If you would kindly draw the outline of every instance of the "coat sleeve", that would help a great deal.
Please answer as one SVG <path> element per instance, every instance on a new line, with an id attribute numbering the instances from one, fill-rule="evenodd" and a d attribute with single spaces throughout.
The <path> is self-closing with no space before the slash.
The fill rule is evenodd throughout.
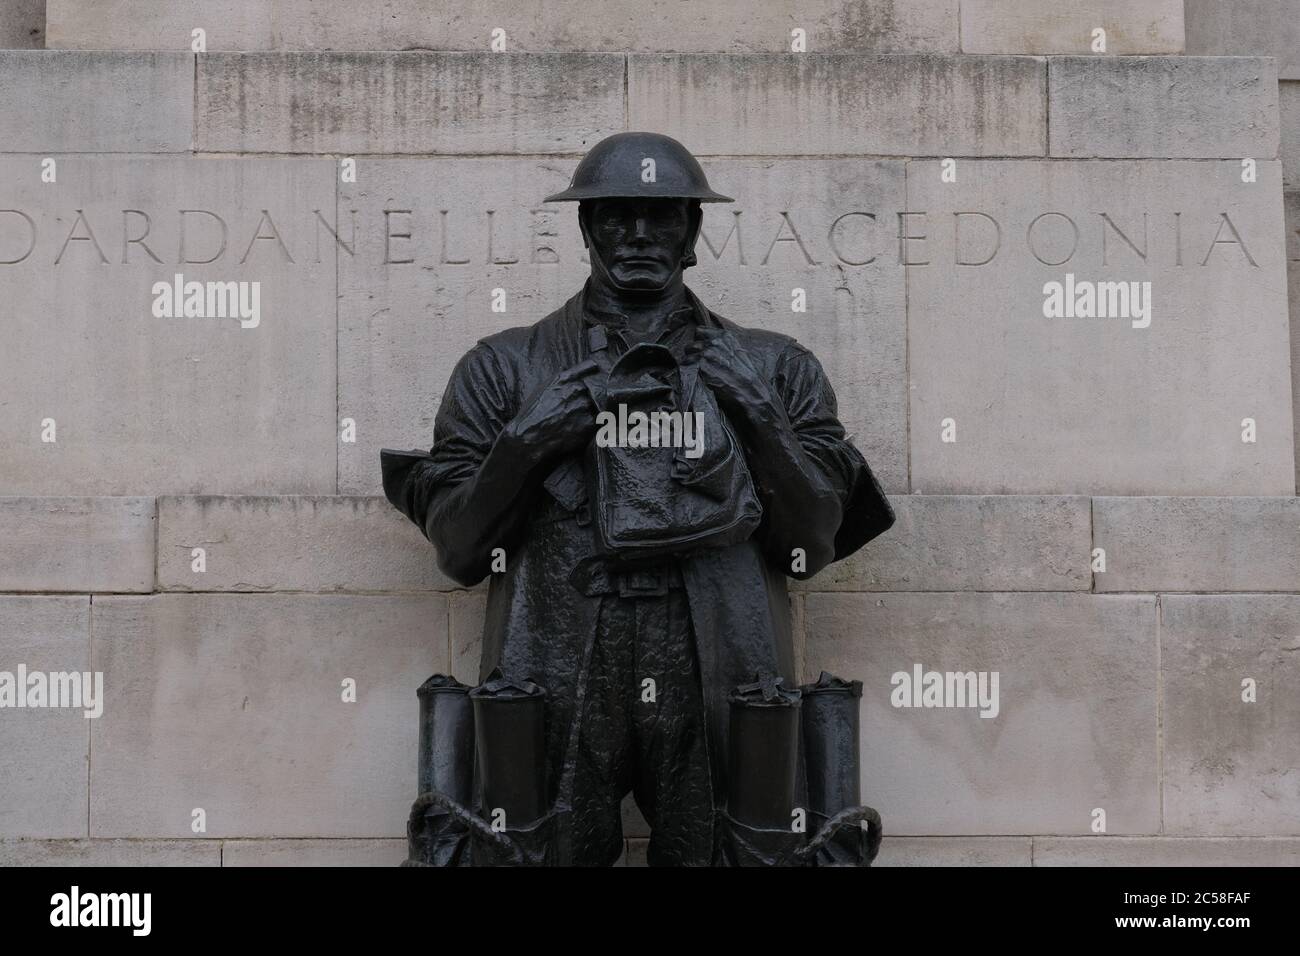
<path id="1" fill-rule="evenodd" d="M 834 489 L 841 503 L 842 513 L 838 528 L 834 534 L 834 561 L 846 557 L 892 526 L 896 515 L 862 454 L 847 437 L 838 416 L 836 395 L 820 363 L 810 351 L 792 342 L 783 352 L 778 362 L 775 380 L 777 390 L 799 444 Z"/>
<path id="2" fill-rule="evenodd" d="M 490 570 L 492 548 L 510 546 L 527 516 L 529 486 L 509 450 L 502 447 L 501 433 L 517 412 L 514 381 L 509 364 L 501 361 L 490 346 L 480 342 L 459 361 L 452 373 L 435 420 L 434 443 L 429 453 L 381 450 L 381 465 L 385 495 L 391 503 L 417 525 L 435 546 L 439 567 L 459 584 L 471 586 L 484 578 Z"/>

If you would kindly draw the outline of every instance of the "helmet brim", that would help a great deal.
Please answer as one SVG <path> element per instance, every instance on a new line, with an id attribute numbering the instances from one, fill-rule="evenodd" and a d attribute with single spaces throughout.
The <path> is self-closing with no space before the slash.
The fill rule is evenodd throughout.
<path id="1" fill-rule="evenodd" d="M 709 189 L 681 189 L 667 187 L 657 190 L 650 186 L 634 189 L 619 189 L 615 187 L 590 185 L 592 186 L 572 187 L 547 197 L 542 202 L 566 202 L 610 198 L 672 199 L 677 198 L 693 199 L 703 202 L 734 202 L 734 199 Z"/>

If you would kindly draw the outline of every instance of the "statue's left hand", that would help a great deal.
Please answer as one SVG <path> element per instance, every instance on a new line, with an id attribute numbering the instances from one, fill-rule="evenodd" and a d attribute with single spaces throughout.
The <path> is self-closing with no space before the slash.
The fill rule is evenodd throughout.
<path id="1" fill-rule="evenodd" d="M 700 327 L 697 331 L 695 339 L 686 351 L 685 362 L 697 364 L 700 379 L 711 388 L 719 403 L 728 412 L 746 419 L 769 408 L 774 401 L 773 393 L 746 350 L 729 330 Z"/>

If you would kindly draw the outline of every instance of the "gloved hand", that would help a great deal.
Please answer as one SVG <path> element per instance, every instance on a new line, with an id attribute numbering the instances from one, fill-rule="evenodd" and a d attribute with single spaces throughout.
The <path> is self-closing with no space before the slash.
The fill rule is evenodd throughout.
<path id="1" fill-rule="evenodd" d="M 697 364 L 700 379 L 711 388 L 722 408 L 743 421 L 761 409 L 774 408 L 778 405 L 769 386 L 744 348 L 729 330 L 700 327 L 693 342 L 687 348 L 683 362 Z"/>
<path id="2" fill-rule="evenodd" d="M 561 372 L 525 406 L 505 428 L 504 435 L 535 463 L 541 463 L 583 446 L 597 431 L 596 409 L 584 380 L 589 375 L 599 370 L 597 363 L 590 358 Z"/>

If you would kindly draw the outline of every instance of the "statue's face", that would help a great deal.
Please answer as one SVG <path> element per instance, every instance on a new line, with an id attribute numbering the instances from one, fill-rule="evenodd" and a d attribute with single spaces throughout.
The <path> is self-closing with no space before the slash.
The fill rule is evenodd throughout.
<path id="1" fill-rule="evenodd" d="M 587 225 L 589 246 L 594 259 L 598 259 L 615 286 L 620 289 L 650 291 L 664 288 L 680 268 L 693 225 L 689 199 L 650 199 L 612 198 L 593 200 Z"/>

